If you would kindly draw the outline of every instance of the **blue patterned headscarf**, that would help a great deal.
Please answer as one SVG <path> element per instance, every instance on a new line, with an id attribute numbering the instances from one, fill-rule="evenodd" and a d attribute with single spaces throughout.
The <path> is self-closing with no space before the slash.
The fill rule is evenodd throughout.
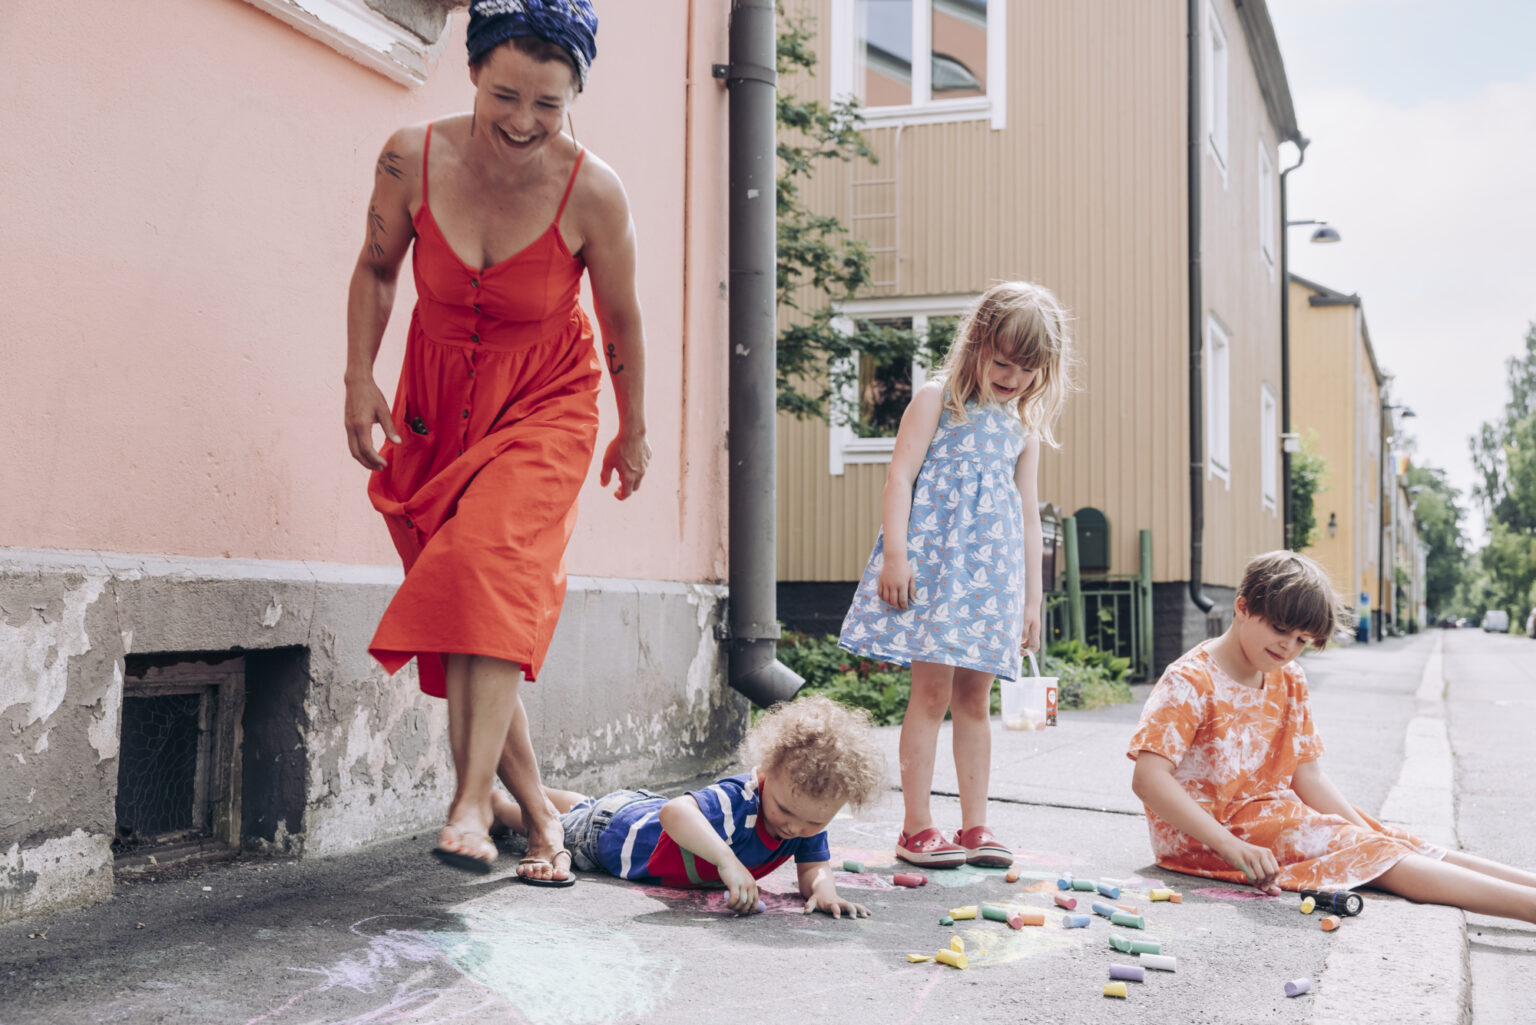
<path id="1" fill-rule="evenodd" d="M 517 36 L 533 36 L 559 46 L 571 55 L 578 73 L 578 91 L 585 86 L 591 62 L 596 56 L 597 17 L 590 0 L 472 0 L 467 41 L 469 64 L 475 64 L 496 47 Z"/>

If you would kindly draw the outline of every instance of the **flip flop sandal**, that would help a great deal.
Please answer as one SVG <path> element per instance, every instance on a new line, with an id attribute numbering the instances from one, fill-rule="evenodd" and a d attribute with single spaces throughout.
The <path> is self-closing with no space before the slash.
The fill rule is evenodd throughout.
<path id="1" fill-rule="evenodd" d="M 479 858 L 465 852 L 452 850 L 440 846 L 434 847 L 431 853 L 443 864 L 458 869 L 478 874 L 489 874 L 493 867 L 495 846 L 488 834 L 460 831 L 456 831 L 461 841 L 468 840 L 482 840 L 493 848 L 492 859 Z"/>
<path id="2" fill-rule="evenodd" d="M 550 888 L 564 888 L 572 886 L 577 882 L 573 870 L 571 851 L 563 849 L 549 859 L 541 857 L 524 857 L 518 863 L 519 869 L 525 865 L 548 865 L 555 871 L 555 864 L 562 855 L 567 859 L 566 878 L 552 878 L 546 879 L 532 877 L 519 873 L 517 878 L 527 885 Z"/>

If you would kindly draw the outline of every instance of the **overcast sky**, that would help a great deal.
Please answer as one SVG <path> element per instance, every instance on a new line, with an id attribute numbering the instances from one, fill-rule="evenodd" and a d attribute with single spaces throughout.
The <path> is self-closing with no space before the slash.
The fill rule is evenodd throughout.
<path id="1" fill-rule="evenodd" d="M 1482 522 L 1467 494 L 1473 479 L 1467 438 L 1501 410 L 1508 395 L 1503 363 L 1520 349 L 1528 324 L 1536 318 L 1536 1 L 1513 0 L 1269 0 L 1302 132 L 1311 139 L 1304 166 L 1288 177 L 1290 219 L 1326 218 L 1340 230 L 1342 244 L 1308 245 L 1310 227 L 1291 228 L 1291 267 L 1296 273 L 1339 290 L 1359 293 L 1380 363 L 1393 376 L 1393 398 L 1418 414 L 1403 425 L 1417 440 L 1417 461 L 1442 467 L 1462 492 L 1474 543 L 1483 542 Z M 1287 145 L 1281 151 L 1281 168 L 1295 162 L 1295 151 Z"/>

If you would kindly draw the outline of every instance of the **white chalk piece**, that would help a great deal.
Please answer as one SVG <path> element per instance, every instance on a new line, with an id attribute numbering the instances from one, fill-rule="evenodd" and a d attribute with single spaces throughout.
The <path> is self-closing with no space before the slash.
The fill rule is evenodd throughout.
<path id="1" fill-rule="evenodd" d="M 1141 965 L 1146 968 L 1171 972 L 1176 971 L 1176 958 L 1170 955 L 1152 954 L 1142 954 L 1139 958 Z"/>
<path id="2" fill-rule="evenodd" d="M 1286 997 L 1294 997 L 1308 993 L 1311 985 L 1310 979 L 1304 978 L 1300 978 L 1285 982 L 1284 987 Z"/>

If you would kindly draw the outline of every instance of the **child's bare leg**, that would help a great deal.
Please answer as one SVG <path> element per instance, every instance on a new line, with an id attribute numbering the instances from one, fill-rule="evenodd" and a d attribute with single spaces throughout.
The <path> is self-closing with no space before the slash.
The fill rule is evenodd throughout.
<path id="1" fill-rule="evenodd" d="M 1536 874 L 1522 870 L 1460 851 L 1448 851 L 1444 860 L 1449 863 L 1470 869 L 1492 877 L 1530 887 L 1536 888 Z"/>
<path id="2" fill-rule="evenodd" d="M 911 691 L 899 738 L 900 772 L 905 810 L 903 831 L 909 836 L 933 826 L 930 799 L 938 732 L 950 703 L 954 667 L 932 663 L 913 662 L 911 666 Z"/>
<path id="3" fill-rule="evenodd" d="M 1449 905 L 1480 914 L 1517 919 L 1536 924 L 1536 889 L 1494 877 L 1464 866 L 1419 855 L 1409 855 L 1370 884 L 1418 902 Z"/>
<path id="4" fill-rule="evenodd" d="M 953 748 L 961 807 L 961 826 L 966 829 L 987 824 L 986 808 L 989 784 L 991 740 L 990 701 L 993 678 L 991 674 L 971 669 L 957 668 L 954 672 L 953 692 L 950 705 L 953 722 Z"/>
<path id="5" fill-rule="evenodd" d="M 494 825 L 498 830 L 524 835 L 526 830 L 521 807 L 504 790 L 492 789 L 492 808 L 494 819 Z M 546 797 L 555 807 L 561 815 L 587 796 L 576 792 L 557 790 L 546 787 L 542 789 Z"/>

